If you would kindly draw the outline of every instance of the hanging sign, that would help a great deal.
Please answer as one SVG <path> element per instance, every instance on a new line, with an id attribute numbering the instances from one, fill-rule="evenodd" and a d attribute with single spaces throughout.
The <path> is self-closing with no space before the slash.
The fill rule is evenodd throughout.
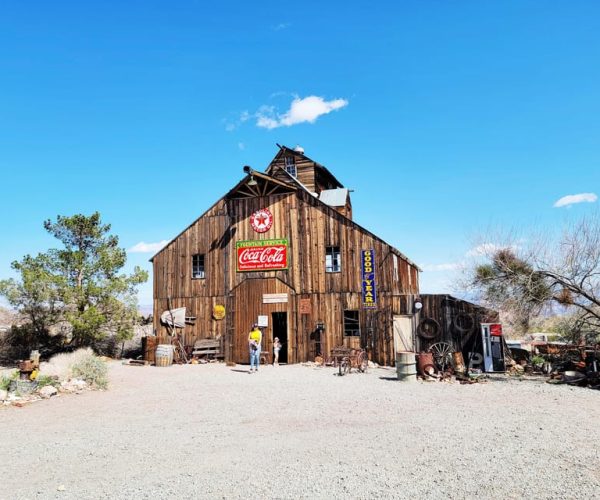
<path id="1" fill-rule="evenodd" d="M 273 222 L 273 215 L 268 209 L 264 208 L 257 211 L 253 213 L 250 217 L 251 226 L 256 232 L 260 233 L 264 233 L 269 230 L 272 226 Z"/>
<path id="2" fill-rule="evenodd" d="M 375 254 L 373 249 L 368 250 L 361 250 L 362 257 L 361 261 L 362 265 L 362 303 L 364 308 L 376 308 L 376 288 L 374 266 Z"/>
<path id="3" fill-rule="evenodd" d="M 275 239 L 273 240 L 258 240 L 242 241 L 236 242 L 237 260 L 237 272 L 268 270 L 280 270 L 287 269 L 287 261 L 288 239 Z"/>
<path id="4" fill-rule="evenodd" d="M 272 294 L 263 294 L 263 304 L 274 303 L 287 303 L 288 301 L 288 294 L 286 293 L 276 293 Z"/>
<path id="5" fill-rule="evenodd" d="M 312 311 L 311 304 L 311 300 L 309 299 L 303 298 L 305 299 L 300 299 L 299 304 L 299 310 L 300 314 L 311 314 L 311 309 Z"/>

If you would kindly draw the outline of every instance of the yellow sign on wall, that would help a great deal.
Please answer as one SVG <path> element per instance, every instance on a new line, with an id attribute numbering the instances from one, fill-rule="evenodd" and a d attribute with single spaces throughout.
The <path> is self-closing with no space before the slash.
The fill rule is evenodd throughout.
<path id="1" fill-rule="evenodd" d="M 218 305 L 214 305 L 212 314 L 214 319 L 216 320 L 220 320 L 224 319 L 226 312 L 225 306 L 217 304 Z"/>

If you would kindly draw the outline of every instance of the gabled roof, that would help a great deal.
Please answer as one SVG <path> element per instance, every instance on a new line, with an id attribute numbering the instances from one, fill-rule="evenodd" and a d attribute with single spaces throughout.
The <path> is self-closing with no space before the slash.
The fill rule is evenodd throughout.
<path id="1" fill-rule="evenodd" d="M 373 233 L 337 211 L 332 206 L 320 199 L 313 193 L 312 193 L 294 177 L 288 174 L 290 180 L 285 182 L 274 178 L 269 175 L 270 167 L 265 174 L 251 170 L 243 179 L 222 198 L 216 201 L 208 210 L 198 217 L 150 259 L 151 262 L 161 253 L 166 249 L 186 231 L 223 199 L 260 197 L 265 196 L 303 191 L 309 194 L 311 198 L 329 210 L 338 217 L 342 217 L 347 220 L 348 224 L 364 232 L 374 238 L 389 246 L 392 252 L 418 269 L 416 270 L 423 271 L 420 267 L 405 255 L 387 242 Z M 280 154 L 285 151 L 290 151 L 297 155 L 302 154 L 289 149 L 284 146 L 280 146 Z M 252 176 L 257 182 L 256 186 L 247 186 Z M 323 166 L 316 164 L 322 168 L 334 178 Z M 345 189 L 337 189 L 332 191 L 348 191 Z M 340 183 L 339 188 L 343 187 Z"/>
<path id="2" fill-rule="evenodd" d="M 277 161 L 281 156 L 294 155 L 300 157 L 310 162 L 314 163 L 316 169 L 319 170 L 327 176 L 331 178 L 336 187 L 342 188 L 344 187 L 342 184 L 326 167 L 305 155 L 303 152 L 297 151 L 286 146 L 277 144 L 280 150 L 271 161 L 265 172 L 265 173 L 270 174 L 273 168 L 273 162 Z"/>
<path id="3" fill-rule="evenodd" d="M 247 176 L 243 179 L 232 189 L 225 195 L 225 199 L 240 198 L 249 198 L 282 194 L 292 192 L 297 189 L 296 185 L 276 179 L 268 175 L 251 170 Z M 256 184 L 248 184 L 252 178 Z"/>

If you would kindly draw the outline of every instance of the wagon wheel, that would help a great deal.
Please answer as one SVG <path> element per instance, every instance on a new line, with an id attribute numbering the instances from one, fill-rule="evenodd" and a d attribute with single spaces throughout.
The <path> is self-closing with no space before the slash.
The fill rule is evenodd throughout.
<path id="1" fill-rule="evenodd" d="M 445 371 L 446 367 L 450 366 L 452 362 L 452 355 L 453 349 L 451 345 L 445 342 L 439 342 L 433 344 L 429 347 L 429 351 L 433 354 L 434 359 L 436 363 L 442 372 Z"/>
<path id="2" fill-rule="evenodd" d="M 424 318 L 419 324 L 417 328 L 417 332 L 419 336 L 425 339 L 431 340 L 437 337 L 440 331 L 440 325 L 435 319 L 431 318 Z"/>
<path id="3" fill-rule="evenodd" d="M 361 351 L 358 356 L 357 361 L 357 367 L 359 371 L 363 373 L 367 371 L 368 365 L 368 357 L 366 351 Z"/>

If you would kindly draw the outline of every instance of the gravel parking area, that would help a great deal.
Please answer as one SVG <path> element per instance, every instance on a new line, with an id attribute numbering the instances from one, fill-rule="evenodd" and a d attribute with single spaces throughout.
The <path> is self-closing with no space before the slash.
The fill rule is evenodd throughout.
<path id="1" fill-rule="evenodd" d="M 496 380 L 470 385 L 439 383 L 398 383 L 393 369 L 369 369 L 369 373 L 335 377 L 333 368 L 302 366 L 261 367 L 260 373 L 249 375 L 247 366 L 227 367 L 222 364 L 176 366 L 165 368 L 127 366 L 111 363 L 111 390 L 56 397 L 20 408 L 0 409 L 2 477 L 0 483 L 0 499 L 172 498 L 600 498 L 600 391 L 551 385 L 538 381 Z"/>

